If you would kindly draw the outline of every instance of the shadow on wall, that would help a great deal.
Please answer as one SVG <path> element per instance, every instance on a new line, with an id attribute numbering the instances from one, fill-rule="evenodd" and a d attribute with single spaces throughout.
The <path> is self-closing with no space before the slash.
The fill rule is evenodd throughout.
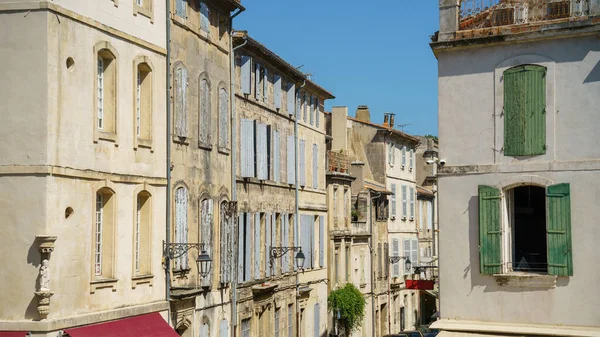
<path id="1" fill-rule="evenodd" d="M 32 298 L 30 302 L 27 307 L 24 315 L 26 319 L 30 319 L 35 321 L 40 319 L 40 317 L 37 308 L 39 301 L 37 297 L 34 293 L 39 287 L 40 279 L 40 275 L 38 274 L 35 280 L 35 282 L 32 286 L 31 291 Z M 41 254 L 39 250 L 40 241 L 36 238 L 31 245 L 28 250 L 27 257 L 27 263 L 31 265 L 36 268 L 39 268 L 41 264 Z"/>
<path id="2" fill-rule="evenodd" d="M 600 61 L 599 61 L 589 74 L 584 81 L 584 83 L 586 83 L 599 82 L 600 80 Z"/>
<path id="3" fill-rule="evenodd" d="M 467 296 L 469 296 L 476 287 L 484 287 L 484 292 L 523 292 L 525 288 L 505 285 L 500 286 L 492 275 L 484 275 L 480 274 L 479 262 L 479 200 L 478 195 L 470 197 L 467 210 L 469 222 L 469 244 L 470 264 L 463 269 L 463 279 L 467 279 L 470 273 L 471 285 L 471 290 Z M 566 277 L 558 277 L 556 287 L 561 287 L 568 286 L 570 278 Z M 527 292 L 539 291 L 543 292 L 547 292 L 548 288 L 527 288 Z"/>

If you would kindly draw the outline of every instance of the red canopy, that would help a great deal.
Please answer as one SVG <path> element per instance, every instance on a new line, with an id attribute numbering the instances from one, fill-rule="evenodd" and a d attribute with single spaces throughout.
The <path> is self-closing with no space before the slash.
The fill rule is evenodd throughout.
<path id="1" fill-rule="evenodd" d="M 0 337 L 24 337 L 26 336 L 28 332 L 22 331 L 0 331 Z"/>
<path id="2" fill-rule="evenodd" d="M 69 329 L 64 330 L 72 337 L 180 337 L 166 322 L 159 313 L 152 313 L 150 314 L 142 315 L 120 320 Z"/>

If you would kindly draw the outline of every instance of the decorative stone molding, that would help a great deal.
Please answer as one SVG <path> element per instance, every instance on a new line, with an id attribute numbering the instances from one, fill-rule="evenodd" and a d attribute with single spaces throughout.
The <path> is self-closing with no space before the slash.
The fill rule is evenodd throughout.
<path id="1" fill-rule="evenodd" d="M 144 284 L 148 284 L 152 288 L 153 284 L 154 275 L 139 275 L 137 276 L 133 276 L 132 279 L 132 289 L 134 289 L 139 285 Z"/>
<path id="2" fill-rule="evenodd" d="M 35 295 L 38 296 L 39 300 L 37 308 L 41 319 L 46 319 L 50 312 L 50 298 L 54 293 L 48 290 L 42 290 L 44 291 L 39 291 L 35 292 Z"/>
<path id="3" fill-rule="evenodd" d="M 110 288 L 113 292 L 116 291 L 116 286 L 118 282 L 118 279 L 98 279 L 90 282 L 90 293 L 93 294 L 99 289 L 108 288 Z"/>
<path id="4" fill-rule="evenodd" d="M 37 235 L 35 240 L 39 242 L 39 249 L 40 253 L 45 254 L 49 254 L 53 252 L 55 245 L 55 241 L 57 240 L 57 236 L 41 235 Z"/>
<path id="5" fill-rule="evenodd" d="M 515 287 L 534 288 L 555 288 L 556 286 L 557 276 L 555 275 L 527 274 L 529 273 L 511 273 L 509 274 L 494 274 L 494 277 L 498 285 L 503 286 Z"/>

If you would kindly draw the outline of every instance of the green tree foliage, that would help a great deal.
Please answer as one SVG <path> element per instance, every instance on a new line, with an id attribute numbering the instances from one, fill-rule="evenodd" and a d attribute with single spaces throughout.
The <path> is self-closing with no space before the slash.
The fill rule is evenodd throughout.
<path id="1" fill-rule="evenodd" d="M 335 318 L 338 308 L 340 312 L 340 323 L 348 333 L 355 330 L 361 326 L 364 315 L 364 310 L 366 302 L 362 294 L 353 284 L 347 283 L 344 287 L 334 291 L 332 291 L 328 297 L 328 310 L 333 312 Z"/>

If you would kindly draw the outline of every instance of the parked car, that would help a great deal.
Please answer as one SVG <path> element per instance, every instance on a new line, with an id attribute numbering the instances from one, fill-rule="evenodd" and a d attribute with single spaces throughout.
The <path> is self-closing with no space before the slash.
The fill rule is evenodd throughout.
<path id="1" fill-rule="evenodd" d="M 424 337 L 422 333 L 419 331 L 402 331 L 396 334 L 391 334 L 385 335 L 382 337 Z"/>

